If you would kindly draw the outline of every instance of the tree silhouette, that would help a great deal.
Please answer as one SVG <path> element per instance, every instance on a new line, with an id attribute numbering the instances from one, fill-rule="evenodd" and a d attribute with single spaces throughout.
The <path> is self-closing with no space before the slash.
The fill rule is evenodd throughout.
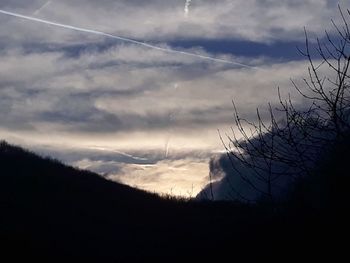
<path id="1" fill-rule="evenodd" d="M 233 101 L 234 120 L 238 133 L 232 129 L 232 134 L 226 134 L 226 139 L 220 136 L 235 175 L 240 177 L 248 186 L 268 200 L 274 201 L 277 193 L 285 190 L 283 186 L 300 178 L 312 174 L 319 163 L 326 158 L 334 145 L 347 136 L 350 126 L 349 114 L 350 106 L 350 77 L 349 73 L 350 59 L 350 30 L 349 26 L 350 10 L 343 11 L 339 5 L 339 11 L 341 22 L 337 23 L 332 20 L 334 32 L 330 33 L 326 31 L 323 40 L 315 38 L 316 48 L 312 48 L 307 31 L 304 27 L 305 37 L 305 48 L 299 51 L 307 60 L 309 65 L 307 71 L 309 77 L 302 79 L 302 85 L 291 79 L 293 86 L 304 101 L 302 109 L 296 107 L 290 95 L 286 98 L 282 97 L 278 88 L 279 106 L 274 107 L 269 103 L 269 116 L 268 121 L 263 120 L 262 113 L 257 109 L 257 122 L 252 122 L 241 117 Z M 229 176 L 226 177 L 232 191 L 238 199 L 247 199 L 230 180 Z M 281 113 L 283 117 L 280 121 Z"/>

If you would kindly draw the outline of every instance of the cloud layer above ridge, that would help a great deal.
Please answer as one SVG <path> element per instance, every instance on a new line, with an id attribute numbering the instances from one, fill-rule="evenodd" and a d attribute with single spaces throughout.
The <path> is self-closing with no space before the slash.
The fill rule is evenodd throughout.
<path id="1" fill-rule="evenodd" d="M 69 0 L 53 1 L 37 0 L 0 0 L 0 9 L 71 25 L 88 28 L 135 39 L 168 48 L 173 48 L 206 56 L 221 58 L 254 66 L 258 69 L 249 69 L 202 60 L 198 58 L 166 53 L 107 38 L 40 24 L 0 15 L 0 110 L 6 114 L 0 114 L 0 138 L 27 145 L 41 145 L 40 150 L 50 145 L 56 148 L 50 152 L 59 156 L 57 149 L 77 149 L 78 158 L 63 159 L 69 163 L 108 174 L 112 178 L 123 181 L 127 174 L 132 174 L 128 182 L 133 185 L 143 184 L 148 191 L 160 184 L 163 192 L 168 192 L 176 185 L 180 185 L 179 174 L 185 174 L 186 187 L 179 191 L 185 194 L 191 190 L 191 184 L 204 185 L 208 175 L 208 164 L 211 154 L 223 150 L 216 129 L 226 130 L 232 125 L 232 98 L 244 116 L 253 117 L 256 108 L 276 101 L 277 85 L 289 93 L 290 84 L 289 77 L 300 79 L 305 73 L 306 63 L 303 58 L 296 59 L 290 53 L 297 53 L 296 44 L 303 44 L 303 26 L 307 26 L 312 34 L 321 34 L 327 28 L 332 17 L 337 17 L 337 1 L 315 0 L 302 1 L 250 0 L 192 0 L 187 16 L 184 11 L 186 1 L 162 0 L 143 1 L 139 0 Z M 154 160 L 151 164 L 127 163 L 125 159 L 97 158 L 82 154 L 83 150 L 94 148 L 118 150 L 150 158 L 147 151 L 153 154 Z M 257 56 L 245 56 L 258 45 L 265 47 Z M 222 49 L 212 47 L 218 42 L 227 43 Z M 273 52 L 280 46 L 287 48 L 277 55 Z M 228 51 L 226 47 L 231 44 L 239 48 Z M 173 177 L 167 167 L 175 167 Z M 95 155 L 104 156 L 101 151 L 96 151 Z M 161 181 L 160 170 L 166 175 Z M 169 157 L 164 153 L 170 148 Z M 144 176 L 136 177 L 141 171 Z M 172 185 L 163 186 L 170 181 Z M 176 154 L 183 157 L 174 158 Z"/>

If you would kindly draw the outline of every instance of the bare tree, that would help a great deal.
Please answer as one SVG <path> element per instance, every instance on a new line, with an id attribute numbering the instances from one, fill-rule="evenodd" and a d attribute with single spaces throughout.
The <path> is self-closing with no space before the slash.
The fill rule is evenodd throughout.
<path id="1" fill-rule="evenodd" d="M 226 134 L 226 140 L 220 135 L 235 175 L 239 177 L 254 190 L 270 200 L 274 200 L 274 192 L 284 184 L 312 173 L 319 162 L 326 156 L 329 149 L 339 140 L 345 137 L 350 128 L 350 77 L 349 73 L 350 59 L 350 30 L 349 26 L 350 14 L 349 10 L 344 11 L 339 7 L 341 23 L 332 22 L 334 29 L 332 33 L 326 31 L 323 41 L 317 38 L 314 45 L 310 45 L 310 39 L 305 28 L 305 48 L 299 52 L 308 60 L 308 77 L 302 80 L 302 85 L 291 79 L 293 86 L 303 99 L 304 103 L 303 109 L 297 108 L 293 104 L 290 94 L 286 99 L 282 97 L 278 88 L 279 106 L 274 107 L 269 103 L 269 116 L 267 121 L 263 120 L 261 113 L 257 110 L 257 122 L 251 122 L 241 117 L 233 101 L 235 125 L 238 133 L 232 129 L 232 134 Z M 232 183 L 231 188 L 239 198 L 244 198 Z M 250 173 L 244 173 L 248 169 Z M 282 113 L 283 118 L 279 120 Z"/>

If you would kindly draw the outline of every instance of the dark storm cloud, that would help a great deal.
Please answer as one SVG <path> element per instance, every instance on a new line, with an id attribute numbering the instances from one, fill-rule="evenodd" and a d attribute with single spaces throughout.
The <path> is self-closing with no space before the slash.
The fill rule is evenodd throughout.
<path id="1" fill-rule="evenodd" d="M 236 154 L 236 148 L 232 145 L 236 142 L 228 138 L 224 138 L 228 152 L 211 158 L 209 167 L 211 177 L 214 183 L 208 185 L 198 196 L 198 198 L 213 198 L 217 200 L 233 200 L 250 201 L 254 202 L 265 198 L 268 192 L 271 191 L 271 196 L 276 200 L 284 200 L 294 190 L 293 187 L 298 180 L 303 177 L 314 173 L 319 165 L 330 158 L 329 155 L 336 139 L 337 133 L 334 129 L 332 121 L 326 122 L 322 122 L 315 118 L 311 118 L 301 124 L 296 124 L 292 122 L 286 123 L 279 122 L 281 137 L 276 136 L 277 132 L 273 130 L 250 137 L 248 142 L 241 141 L 241 152 Z M 340 129 L 348 130 L 350 118 L 343 117 L 345 122 Z M 267 161 L 266 155 L 260 153 L 260 151 L 272 152 L 276 157 L 271 157 L 271 160 Z M 297 146 L 290 141 L 298 141 Z M 344 111 L 345 117 L 350 112 Z M 274 148 L 269 148 L 271 144 Z"/>

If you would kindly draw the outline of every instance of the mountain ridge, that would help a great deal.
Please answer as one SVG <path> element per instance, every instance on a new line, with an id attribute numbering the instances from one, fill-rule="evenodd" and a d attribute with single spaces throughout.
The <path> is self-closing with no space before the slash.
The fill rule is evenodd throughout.
<path id="1" fill-rule="evenodd" d="M 308 246 L 308 241 L 313 242 L 323 233 L 318 233 L 317 215 L 298 216 L 291 213 L 279 213 L 268 207 L 228 202 L 209 202 L 166 198 L 107 180 L 94 173 L 65 166 L 56 160 L 42 157 L 16 146 L 1 141 L 0 146 L 0 207 L 1 211 L 0 224 L 1 250 L 13 260 L 34 259 L 48 262 L 61 261 L 87 261 L 101 262 L 137 261 L 148 259 L 160 259 L 170 261 L 181 259 L 216 259 L 229 255 L 252 257 L 257 256 L 246 251 L 260 250 L 273 244 L 277 247 L 298 242 L 300 248 Z"/>

